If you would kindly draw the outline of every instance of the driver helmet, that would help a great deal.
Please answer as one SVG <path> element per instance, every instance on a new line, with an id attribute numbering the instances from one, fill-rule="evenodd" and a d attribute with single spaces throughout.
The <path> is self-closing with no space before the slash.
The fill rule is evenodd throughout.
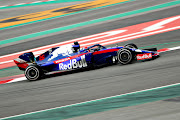
<path id="1" fill-rule="evenodd" d="M 80 46 L 78 42 L 76 41 L 75 41 L 73 46 L 72 44 L 72 49 L 74 53 L 79 51 L 80 50 Z"/>

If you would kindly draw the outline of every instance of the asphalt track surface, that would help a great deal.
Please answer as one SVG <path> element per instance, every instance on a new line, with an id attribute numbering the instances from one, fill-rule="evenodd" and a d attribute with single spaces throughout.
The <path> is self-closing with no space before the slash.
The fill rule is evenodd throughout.
<path id="1" fill-rule="evenodd" d="M 151 103 L 142 104 L 140 105 L 117 109 L 100 113 L 93 114 L 74 118 L 66 119 L 69 120 L 90 120 L 88 119 L 95 120 L 132 120 L 166 120 L 170 119 L 175 120 L 179 120 L 180 116 L 179 111 L 180 111 L 180 107 L 176 107 L 180 105 L 180 99 L 178 96 L 177 98 L 169 99 L 161 101 L 159 101 Z"/>
<path id="2" fill-rule="evenodd" d="M 160 58 L 153 61 L 139 62 L 123 66 L 124 65 L 114 65 L 93 70 L 76 72 L 71 74 L 68 73 L 63 75 L 59 74 L 56 76 L 51 76 L 48 78 L 34 82 L 30 82 L 24 81 L 0 86 L 0 118 L 30 112 L 76 103 L 82 102 L 90 100 L 132 92 L 171 84 L 179 82 L 180 74 L 179 76 L 180 66 L 180 50 L 162 53 Z M 89 35 L 114 29 L 128 26 L 172 16 L 179 15 L 177 11 L 180 7 L 175 7 L 140 15 L 136 15 L 126 18 L 122 18 L 111 21 L 102 22 L 101 24 L 92 25 L 64 32 L 51 36 L 46 36 L 42 38 L 37 38 L 31 41 L 19 43 L 15 45 L 1 48 L 0 49 L 2 55 L 20 51 L 27 49 L 45 45 Z M 158 119 L 163 118 L 164 120 L 168 120 L 171 115 L 180 116 L 178 102 L 160 101 L 152 103 L 109 111 L 82 117 L 78 118 L 84 120 L 89 118 L 89 116 L 93 119 L 99 118 L 99 120 L 109 119 L 114 120 L 121 118 L 125 120 L 135 119 L 140 120 Z M 130 41 L 135 43 L 140 47 L 164 43 L 179 41 L 180 35 L 179 30 L 169 32 L 142 38 Z M 130 10 L 137 9 L 132 5 L 139 5 L 142 9 L 146 5 L 155 4 L 160 2 L 171 1 L 169 0 L 149 0 L 145 2 L 142 0 L 138 0 L 122 5 L 118 5 L 112 8 L 117 10 L 116 14 L 125 9 Z M 107 8 L 97 10 L 101 13 L 107 16 L 113 14 L 103 10 Z M 23 26 L 21 29 L 29 28 L 34 27 L 33 25 Z M 74 15 L 71 20 L 79 18 L 82 16 Z M 126 115 L 133 115 L 137 117 L 126 117 Z M 128 42 L 118 43 L 124 45 Z M 14 30 L 14 34 L 19 31 Z M 94 14 L 94 11 L 93 11 L 89 13 Z M 93 16 L 88 18 L 93 19 Z M 11 29 L 7 30 L 11 32 Z"/>
<path id="3" fill-rule="evenodd" d="M 3 19 L 17 16 L 27 14 L 38 12 L 42 11 L 49 10 L 57 8 L 69 6 L 78 4 L 83 3 L 88 1 L 77 1 L 75 2 L 67 2 L 63 3 L 49 4 L 40 5 L 32 6 L 19 7 L 15 8 L 5 9 L 1 9 L 0 12 L 1 10 L 1 14 L 0 19 Z M 16 4 L 21 3 L 26 3 L 31 2 L 40 1 L 42 0 L 35 0 L 23 1 L 25 0 L 21 1 L 22 0 L 17 1 L 11 0 L 12 1 L 8 4 L 9 3 L 3 4 L 1 3 L 5 3 L 6 0 L 2 1 L 0 1 L 0 4 L 1 6 L 6 5 L 11 5 L 12 3 Z"/>
<path id="4" fill-rule="evenodd" d="M 41 0 L 15 0 L 17 1 L 11 0 L 0 0 L 1 6 L 6 5 L 18 4 L 23 3 L 32 2 L 39 1 Z"/>

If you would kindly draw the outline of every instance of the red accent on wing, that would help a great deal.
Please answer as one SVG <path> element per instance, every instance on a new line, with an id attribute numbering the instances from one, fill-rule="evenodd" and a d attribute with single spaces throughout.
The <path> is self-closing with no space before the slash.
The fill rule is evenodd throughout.
<path id="1" fill-rule="evenodd" d="M 26 69 L 28 66 L 28 64 L 26 63 L 21 63 L 15 60 L 14 61 L 17 65 L 18 67 Z"/>

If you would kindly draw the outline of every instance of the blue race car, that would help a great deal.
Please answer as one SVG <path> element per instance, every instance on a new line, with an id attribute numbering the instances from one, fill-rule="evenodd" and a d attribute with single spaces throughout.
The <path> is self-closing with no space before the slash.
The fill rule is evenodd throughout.
<path id="1" fill-rule="evenodd" d="M 159 55 L 156 48 L 153 48 L 141 50 L 134 44 L 133 43 L 122 46 L 107 48 L 99 44 L 96 44 L 86 48 L 79 50 L 80 47 L 77 41 L 75 45 L 75 47 L 72 47 L 72 45 L 68 45 L 62 46 L 55 48 L 53 48 L 47 51 L 39 56 L 35 58 L 32 52 L 21 54 L 18 59 L 14 59 L 15 64 L 16 63 L 20 70 L 23 70 L 27 79 L 31 81 L 34 81 L 39 79 L 47 73 L 55 71 L 62 71 L 75 70 L 85 68 L 90 68 L 95 66 L 99 66 L 103 65 L 108 64 L 120 63 L 124 65 L 136 60 L 147 60 L 157 58 Z M 75 48 L 79 48 L 75 50 L 71 49 Z"/>

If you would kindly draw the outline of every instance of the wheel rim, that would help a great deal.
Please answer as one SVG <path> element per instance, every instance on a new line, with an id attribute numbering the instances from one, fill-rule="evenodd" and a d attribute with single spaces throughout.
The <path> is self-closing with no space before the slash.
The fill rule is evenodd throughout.
<path id="1" fill-rule="evenodd" d="M 119 58 L 118 56 L 119 61 L 123 64 L 128 64 L 132 59 L 132 55 L 130 51 L 126 49 L 122 50 L 119 52 Z"/>
<path id="2" fill-rule="evenodd" d="M 39 77 L 39 72 L 38 68 L 34 67 L 35 66 L 30 66 L 25 72 L 25 74 L 27 78 L 27 79 L 32 80 L 37 80 Z"/>
<path id="3" fill-rule="evenodd" d="M 121 56 L 121 60 L 126 62 L 127 61 L 129 60 L 129 54 L 125 53 L 122 53 Z"/>

